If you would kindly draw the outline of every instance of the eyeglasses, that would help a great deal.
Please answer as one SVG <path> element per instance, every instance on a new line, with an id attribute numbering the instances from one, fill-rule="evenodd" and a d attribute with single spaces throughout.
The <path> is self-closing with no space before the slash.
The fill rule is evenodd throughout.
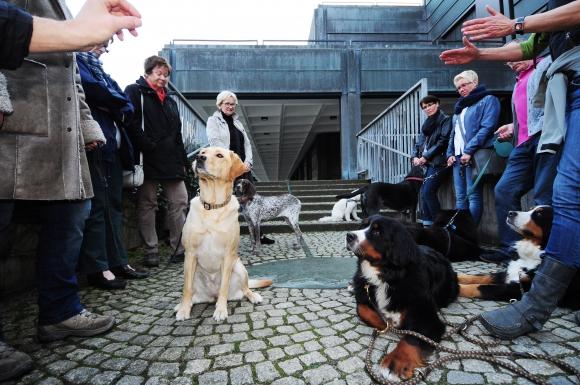
<path id="1" fill-rule="evenodd" d="M 429 102 L 431 103 L 424 104 L 421 108 L 424 110 L 437 104 L 438 103 L 433 102 Z"/>
<path id="2" fill-rule="evenodd" d="M 461 84 L 456 87 L 457 91 L 459 91 L 463 88 L 464 88 L 468 85 L 474 83 L 472 82 L 468 82 Z"/>
<path id="3" fill-rule="evenodd" d="M 169 78 L 170 75 L 163 72 L 158 71 L 154 71 L 151 73 L 158 77 L 162 77 Z"/>
<path id="4" fill-rule="evenodd" d="M 233 103 L 224 102 L 223 105 L 227 107 L 235 107 L 236 105 L 237 104 Z"/>

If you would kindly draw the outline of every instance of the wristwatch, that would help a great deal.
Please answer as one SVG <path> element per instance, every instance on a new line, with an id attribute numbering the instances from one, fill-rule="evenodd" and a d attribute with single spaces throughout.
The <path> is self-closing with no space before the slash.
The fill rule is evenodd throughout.
<path id="1" fill-rule="evenodd" d="M 524 34 L 524 24 L 525 16 L 521 17 L 516 18 L 514 27 L 515 33 L 520 35 L 523 34 Z"/>

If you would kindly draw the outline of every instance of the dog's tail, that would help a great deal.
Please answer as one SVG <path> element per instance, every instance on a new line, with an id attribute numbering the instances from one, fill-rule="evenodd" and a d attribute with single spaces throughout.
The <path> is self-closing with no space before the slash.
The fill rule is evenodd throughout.
<path id="1" fill-rule="evenodd" d="M 250 279 L 248 283 L 249 283 L 249 288 L 251 289 L 262 288 L 270 286 L 274 283 L 271 279 Z"/>
<path id="2" fill-rule="evenodd" d="M 369 184 L 358 189 L 352 191 L 348 193 L 337 195 L 336 196 L 337 199 L 350 198 L 351 198 L 359 194 L 365 193 L 369 186 Z"/>

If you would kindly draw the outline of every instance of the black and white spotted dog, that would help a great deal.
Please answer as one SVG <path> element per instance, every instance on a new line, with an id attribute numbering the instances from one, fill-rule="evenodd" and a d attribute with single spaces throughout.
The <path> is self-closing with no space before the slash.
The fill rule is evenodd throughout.
<path id="1" fill-rule="evenodd" d="M 262 196 L 256 192 L 255 186 L 248 179 L 241 179 L 234 185 L 234 190 L 242 209 L 242 213 L 248 225 L 250 234 L 253 254 L 258 254 L 260 246 L 260 222 L 280 217 L 284 218 L 286 222 L 293 230 L 296 236 L 297 243 L 294 247 L 300 247 L 300 242 L 302 235 L 298 224 L 301 205 L 300 200 L 291 194 L 286 194 L 275 196 Z"/>

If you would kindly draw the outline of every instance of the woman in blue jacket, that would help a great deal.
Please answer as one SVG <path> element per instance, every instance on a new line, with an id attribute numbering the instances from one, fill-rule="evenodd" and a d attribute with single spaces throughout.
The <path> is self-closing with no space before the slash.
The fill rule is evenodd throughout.
<path id="1" fill-rule="evenodd" d="M 453 165 L 453 173 L 456 198 L 456 209 L 468 209 L 477 225 L 480 221 L 483 209 L 482 186 L 481 182 L 473 189 L 472 169 L 471 164 L 473 155 L 478 149 L 492 147 L 493 134 L 497 126 L 500 112 L 500 104 L 498 99 L 490 94 L 484 85 L 478 85 L 478 76 L 473 70 L 467 70 L 454 77 L 454 84 L 460 96 L 455 105 L 452 127 L 447 153 L 447 166 Z"/>

